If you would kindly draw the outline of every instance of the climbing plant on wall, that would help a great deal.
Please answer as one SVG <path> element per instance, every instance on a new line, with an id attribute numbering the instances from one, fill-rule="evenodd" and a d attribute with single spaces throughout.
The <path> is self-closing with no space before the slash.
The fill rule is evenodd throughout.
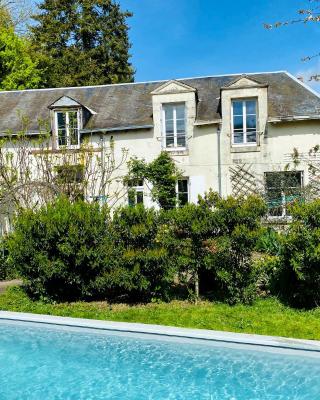
<path id="1" fill-rule="evenodd" d="M 128 164 L 129 172 L 125 179 L 125 184 L 132 180 L 138 180 L 136 179 L 144 180 L 147 184 L 151 184 L 150 187 L 152 198 L 161 208 L 166 210 L 174 208 L 177 202 L 176 195 L 176 185 L 177 181 L 181 176 L 181 172 L 175 164 L 173 160 L 167 152 L 162 151 L 156 159 L 149 163 L 142 159 L 135 158 L 131 158 Z"/>

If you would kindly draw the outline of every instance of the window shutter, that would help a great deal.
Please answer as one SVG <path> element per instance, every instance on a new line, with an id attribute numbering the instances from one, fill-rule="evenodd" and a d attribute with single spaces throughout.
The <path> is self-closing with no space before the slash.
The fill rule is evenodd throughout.
<path id="1" fill-rule="evenodd" d="M 190 203 L 197 203 L 198 201 L 198 197 L 199 195 L 203 196 L 205 192 L 206 188 L 205 187 L 205 177 L 203 176 L 190 176 L 189 179 Z"/>

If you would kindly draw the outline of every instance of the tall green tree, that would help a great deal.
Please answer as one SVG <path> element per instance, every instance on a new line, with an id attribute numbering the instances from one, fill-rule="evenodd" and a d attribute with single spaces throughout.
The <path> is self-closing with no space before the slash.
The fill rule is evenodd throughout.
<path id="1" fill-rule="evenodd" d="M 3 8 L 0 8 L 0 90 L 24 89 L 29 88 L 35 88 L 39 87 L 41 80 L 41 72 L 38 68 L 37 62 L 31 54 L 30 44 L 26 38 L 17 35 L 14 29 L 14 25 L 7 10 Z"/>
<path id="2" fill-rule="evenodd" d="M 131 47 L 128 36 L 129 28 L 125 20 L 133 14 L 121 10 L 120 5 L 113 0 L 44 0 L 39 6 L 40 14 L 32 16 L 36 24 L 30 27 L 32 40 L 34 48 L 41 56 L 40 66 L 46 68 L 46 77 L 45 86 L 51 87 L 93 85 L 133 81 L 134 70 L 129 60 L 130 56 L 129 51 Z"/>

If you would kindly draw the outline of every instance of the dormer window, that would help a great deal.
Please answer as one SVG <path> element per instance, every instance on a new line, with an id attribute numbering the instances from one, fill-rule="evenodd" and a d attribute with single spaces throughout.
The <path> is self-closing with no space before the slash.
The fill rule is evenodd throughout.
<path id="1" fill-rule="evenodd" d="M 257 99 L 242 99 L 240 100 L 232 100 L 232 145 L 252 145 L 257 143 Z"/>
<path id="2" fill-rule="evenodd" d="M 169 104 L 162 104 L 162 113 L 163 135 L 163 141 L 164 147 L 168 149 L 181 148 L 186 148 L 186 118 L 185 103 L 171 103 Z"/>
<path id="3" fill-rule="evenodd" d="M 79 147 L 80 145 L 79 114 L 79 110 L 56 110 L 55 113 L 56 129 L 56 133 L 57 147 Z"/>

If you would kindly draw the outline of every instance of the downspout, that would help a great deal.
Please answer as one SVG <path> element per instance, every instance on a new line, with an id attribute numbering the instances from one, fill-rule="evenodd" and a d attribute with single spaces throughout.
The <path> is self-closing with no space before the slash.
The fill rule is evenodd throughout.
<path id="1" fill-rule="evenodd" d="M 218 154 L 218 191 L 220 196 L 222 196 L 222 175 L 221 156 L 221 125 L 219 124 L 217 128 L 217 136 Z"/>

